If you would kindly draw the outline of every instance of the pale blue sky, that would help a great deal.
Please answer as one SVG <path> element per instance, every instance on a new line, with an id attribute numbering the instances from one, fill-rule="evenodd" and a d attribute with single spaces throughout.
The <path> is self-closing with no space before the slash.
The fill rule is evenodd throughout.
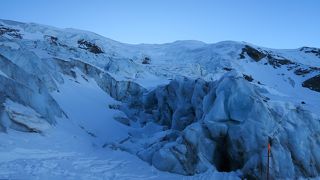
<path id="1" fill-rule="evenodd" d="M 92 31 L 115 40 L 127 43 L 162 43 L 171 42 L 177 40 L 198 40 L 210 43 L 227 40 L 244 41 L 263 46 L 277 48 L 296 48 L 302 46 L 311 46 L 320 47 L 320 0 L 156 0 L 54 0 L 1 0 L 0 13 L 0 18 L 26 22 L 33 22 L 50 25 L 58 27 L 70 27 Z"/>

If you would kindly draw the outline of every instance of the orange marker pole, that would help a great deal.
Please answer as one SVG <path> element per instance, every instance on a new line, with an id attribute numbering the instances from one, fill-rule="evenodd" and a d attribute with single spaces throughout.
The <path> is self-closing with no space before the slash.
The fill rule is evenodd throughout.
<path id="1" fill-rule="evenodd" d="M 267 166 L 267 180 L 269 180 L 269 161 L 270 157 L 271 147 L 270 142 L 268 142 L 268 153 Z"/>

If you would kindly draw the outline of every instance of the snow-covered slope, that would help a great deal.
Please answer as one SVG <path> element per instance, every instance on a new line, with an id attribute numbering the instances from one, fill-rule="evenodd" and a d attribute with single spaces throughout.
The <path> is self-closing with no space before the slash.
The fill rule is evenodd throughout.
<path id="1" fill-rule="evenodd" d="M 266 177 L 267 163 L 266 159 L 268 140 L 271 144 L 270 178 L 302 178 L 319 177 L 320 171 L 320 49 L 307 47 L 291 50 L 281 50 L 259 47 L 248 43 L 227 41 L 214 44 L 207 44 L 196 41 L 178 41 L 166 44 L 148 44 L 132 45 L 120 43 L 93 33 L 74 29 L 61 29 L 37 24 L 0 20 L 0 178 L 42 178 L 59 179 L 63 177 L 69 179 L 140 179 L 219 178 L 232 179 L 244 177 L 259 179 Z M 15 167 L 22 171 L 14 171 Z"/>

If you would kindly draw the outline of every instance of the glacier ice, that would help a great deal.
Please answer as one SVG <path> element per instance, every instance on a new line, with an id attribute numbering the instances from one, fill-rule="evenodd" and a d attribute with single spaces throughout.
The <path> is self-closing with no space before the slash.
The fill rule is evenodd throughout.
<path id="1" fill-rule="evenodd" d="M 142 114 L 147 114 L 141 117 L 149 117 L 146 121 L 156 123 L 164 127 L 161 131 L 156 132 L 147 138 L 133 135 L 126 141 L 119 144 L 119 148 L 129 149 L 145 160 L 162 170 L 188 175 L 203 172 L 210 168 L 225 172 L 241 170 L 245 176 L 259 179 L 261 175 L 266 173 L 266 157 L 268 138 L 272 138 L 271 168 L 270 173 L 273 178 L 319 177 L 319 154 L 314 150 L 319 148 L 319 117 L 297 106 L 270 101 L 266 103 L 259 89 L 245 80 L 239 75 L 231 73 L 225 75 L 219 81 L 208 82 L 198 79 L 194 80 L 185 78 L 180 78 L 172 81 L 167 85 L 155 89 L 146 93 L 140 105 L 136 107 L 139 112 L 127 116 L 138 116 Z M 279 131 L 274 133 L 275 129 Z"/>
<path id="2" fill-rule="evenodd" d="M 161 170 L 186 175 L 201 174 L 205 176 L 209 173 L 214 177 L 242 177 L 260 179 L 265 177 L 267 166 L 267 149 L 268 139 L 272 138 L 271 151 L 270 176 L 275 179 L 288 179 L 320 177 L 319 116 L 320 95 L 316 88 L 320 69 L 318 48 L 304 48 L 292 50 L 277 50 L 259 47 L 246 43 L 225 41 L 213 45 L 195 41 L 180 41 L 159 45 L 130 45 L 117 42 L 89 32 L 71 29 L 60 29 L 47 26 L 0 20 L 0 132 L 6 132 L 12 129 L 25 132 L 47 132 L 61 117 L 77 123 L 77 119 L 70 119 L 53 94 L 59 94 L 62 86 L 69 81 L 81 84 L 79 78 L 90 83 L 93 79 L 97 86 L 120 104 L 105 106 L 118 112 L 114 114 L 113 119 L 129 129 L 128 136 L 122 140 L 105 143 L 105 147 L 127 151 Z M 246 80 L 243 76 L 252 78 Z"/>

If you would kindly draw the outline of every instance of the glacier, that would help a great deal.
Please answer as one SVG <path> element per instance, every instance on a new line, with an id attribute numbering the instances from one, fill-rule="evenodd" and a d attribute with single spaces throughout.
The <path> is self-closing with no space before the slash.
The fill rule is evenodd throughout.
<path id="1" fill-rule="evenodd" d="M 318 178 L 320 174 L 320 95 L 319 88 L 320 62 L 319 49 L 310 47 L 287 50 L 272 49 L 241 42 L 228 41 L 211 44 L 195 41 L 180 41 L 164 44 L 142 44 L 134 45 L 121 43 L 90 32 L 73 29 L 63 29 L 32 23 L 26 23 L 4 20 L 0 20 L 0 178 L 87 179 L 265 179 L 269 168 L 270 179 Z M 268 144 L 271 145 L 270 165 L 267 165 Z"/>

